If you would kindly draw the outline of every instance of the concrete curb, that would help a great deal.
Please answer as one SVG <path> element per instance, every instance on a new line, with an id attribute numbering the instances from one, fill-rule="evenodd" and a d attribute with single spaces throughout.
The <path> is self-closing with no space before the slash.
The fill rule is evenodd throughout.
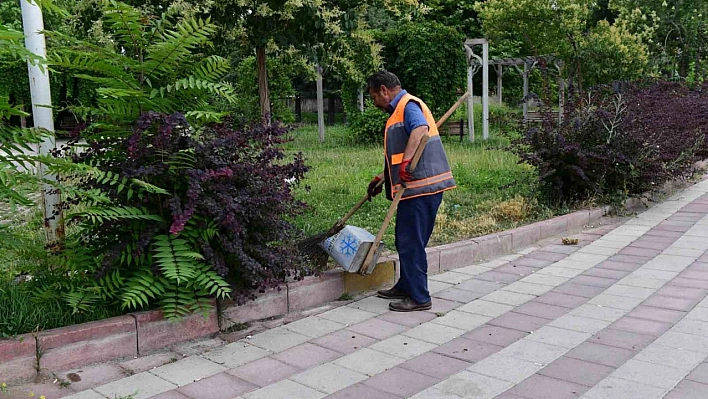
<path id="1" fill-rule="evenodd" d="M 213 306 L 206 318 L 201 314 L 193 314 L 185 318 L 178 321 L 173 321 L 164 319 L 162 311 L 158 310 L 131 314 L 135 321 L 137 355 L 142 355 L 180 342 L 187 341 L 217 333 L 219 330 L 218 318 L 216 306 Z"/>
<path id="2" fill-rule="evenodd" d="M 108 319 L 44 331 L 35 336 L 39 355 L 38 363 L 41 371 L 51 372 L 77 368 L 87 364 L 95 363 L 124 357 L 137 356 L 137 332 L 135 326 L 135 319 L 129 315 L 125 315 Z"/>
<path id="3" fill-rule="evenodd" d="M 42 373 L 51 373 L 122 358 L 134 358 L 177 343 L 216 334 L 219 330 L 216 307 L 205 317 L 200 314 L 195 314 L 176 322 L 164 319 L 162 311 L 148 311 L 125 315 L 98 321 L 43 331 L 37 334 L 25 334 L 14 339 L 0 340 L 0 382 L 12 383 L 31 379 L 37 375 L 37 368 Z"/>
<path id="4" fill-rule="evenodd" d="M 393 284 L 398 274 L 398 260 L 396 256 L 382 258 L 372 275 L 364 277 L 339 270 L 329 271 L 320 276 L 307 277 L 301 281 L 287 283 L 279 290 L 273 290 L 240 307 L 229 301 L 220 302 L 220 315 L 215 308 L 207 316 L 193 315 L 177 322 L 165 320 L 161 311 L 151 311 L 135 313 L 104 320 L 24 335 L 16 339 L 0 340 L 0 382 L 13 382 L 30 379 L 37 374 L 37 366 L 42 371 L 53 372 L 82 367 L 89 364 L 122 358 L 140 356 L 177 343 L 211 335 L 226 330 L 235 325 L 280 316 L 318 306 L 339 299 L 345 292 L 350 294 L 368 291 Z M 506 231 L 427 249 L 430 275 L 467 266 L 477 261 L 493 258 L 530 246 L 538 241 L 581 229 L 588 224 L 601 218 L 610 211 L 609 207 L 580 211 Z"/>
<path id="5" fill-rule="evenodd" d="M 329 271 L 318 277 L 308 277 L 298 282 L 287 283 L 280 291 L 262 295 L 256 300 L 240 306 L 230 303 L 222 303 L 221 330 L 225 330 L 237 324 L 250 322 L 283 315 L 324 304 L 337 299 L 346 293 L 351 294 L 368 291 L 393 284 L 396 280 L 398 273 L 398 258 L 394 255 L 380 259 L 373 275 L 364 277 L 337 269 Z M 530 246 L 539 241 L 557 236 L 572 231 L 576 231 L 606 215 L 611 211 L 610 206 L 588 210 L 579 211 L 518 228 L 455 243 L 438 246 L 427 249 L 430 274 L 436 274 L 462 267 L 468 266 L 474 262 L 498 257 Z"/>
<path id="6" fill-rule="evenodd" d="M 36 373 L 36 365 L 37 353 L 35 337 L 30 334 L 25 334 L 12 339 L 0 340 L 0 383 L 26 380 L 33 377 Z"/>

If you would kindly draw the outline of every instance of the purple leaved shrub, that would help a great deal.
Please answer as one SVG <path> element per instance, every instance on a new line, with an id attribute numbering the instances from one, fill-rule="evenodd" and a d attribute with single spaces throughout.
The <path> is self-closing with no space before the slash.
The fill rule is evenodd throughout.
<path id="1" fill-rule="evenodd" d="M 598 196 L 613 198 L 645 193 L 671 179 L 691 176 L 696 157 L 706 150 L 708 127 L 708 87 L 693 89 L 678 83 L 655 82 L 642 82 L 623 85 L 620 91 L 604 85 L 584 93 L 571 93 L 569 101 L 565 105 L 563 121 L 558 125 L 557 114 L 546 108 L 543 122 L 522 126 L 523 135 L 515 140 L 511 148 L 525 162 L 537 168 L 540 180 L 549 200 L 555 203 L 566 203 Z"/>
<path id="2" fill-rule="evenodd" d="M 693 171 L 692 167 L 697 157 L 705 157 L 708 141 L 708 82 L 701 87 L 692 88 L 682 83 L 660 81 L 630 85 L 623 92 L 627 106 L 626 114 L 623 118 L 621 130 L 627 135 L 633 138 L 633 145 L 637 153 L 638 180 L 634 183 L 635 193 L 646 191 L 671 179 L 689 176 Z"/>
<path id="3" fill-rule="evenodd" d="M 109 220 L 94 225 L 83 235 L 86 243 L 102 259 L 99 277 L 121 268 L 130 268 L 130 263 L 123 260 L 127 249 L 132 258 L 150 263 L 148 248 L 154 236 L 161 234 L 184 237 L 216 272 L 232 284 L 234 299 L 242 303 L 251 296 L 253 291 L 276 287 L 288 278 L 301 278 L 300 260 L 290 244 L 298 232 L 290 222 L 306 205 L 294 198 L 289 184 L 299 183 L 307 171 L 301 153 L 288 161 L 281 147 L 288 139 L 288 130 L 280 124 L 267 125 L 257 124 L 239 126 L 231 121 L 206 126 L 195 132 L 181 114 L 167 115 L 150 112 L 142 115 L 135 124 L 132 133 L 127 139 L 93 142 L 84 153 L 76 156 L 76 161 L 93 165 L 123 181 L 141 181 L 151 186 L 144 187 L 131 183 L 117 185 L 100 178 L 84 178 L 81 183 L 83 190 L 96 189 L 107 196 L 113 204 L 143 209 L 162 218 L 162 222 L 129 219 Z M 152 272 L 157 275 L 161 272 L 153 265 Z"/>

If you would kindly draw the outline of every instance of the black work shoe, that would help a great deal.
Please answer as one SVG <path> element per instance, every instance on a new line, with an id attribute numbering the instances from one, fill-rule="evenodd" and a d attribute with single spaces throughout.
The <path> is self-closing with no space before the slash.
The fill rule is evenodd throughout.
<path id="1" fill-rule="evenodd" d="M 377 296 L 382 298 L 389 299 L 404 299 L 408 298 L 408 294 L 405 291 L 397 289 L 395 287 L 388 290 L 381 290 L 377 292 Z"/>
<path id="2" fill-rule="evenodd" d="M 430 310 L 432 307 L 432 301 L 428 301 L 427 303 L 419 304 L 409 298 L 403 299 L 405 300 L 390 303 L 389 306 L 390 310 L 400 312 L 408 312 Z"/>

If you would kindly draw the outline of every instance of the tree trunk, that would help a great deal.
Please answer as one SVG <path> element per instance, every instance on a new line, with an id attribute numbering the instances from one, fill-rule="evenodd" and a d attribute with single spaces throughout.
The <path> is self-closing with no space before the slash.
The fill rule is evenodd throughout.
<path id="1" fill-rule="evenodd" d="M 77 103 L 79 98 L 79 82 L 78 78 L 74 77 L 73 79 L 72 77 L 72 99 L 74 103 Z"/>
<path id="2" fill-rule="evenodd" d="M 59 91 L 59 104 L 57 104 L 61 107 L 65 107 L 69 104 L 67 104 L 68 96 L 68 84 L 67 80 L 66 75 L 63 75 L 61 79 L 61 83 Z"/>
<path id="3" fill-rule="evenodd" d="M 685 59 L 682 58 L 679 63 L 679 72 L 678 72 L 680 77 L 685 79 L 688 75 L 688 72 L 689 66 Z"/>
<path id="4" fill-rule="evenodd" d="M 27 121 L 26 116 L 22 115 L 20 117 L 20 125 L 22 129 L 28 128 L 27 127 Z M 24 106 L 23 104 L 20 108 L 20 110 L 24 112 L 25 110 Z"/>
<path id="5" fill-rule="evenodd" d="M 271 110 L 269 96 L 268 81 L 266 63 L 266 57 L 265 48 L 258 48 L 256 52 L 257 69 L 258 75 L 259 93 L 261 116 L 265 123 L 269 125 L 271 122 Z"/>
<path id="6" fill-rule="evenodd" d="M 317 103 L 318 125 L 319 139 L 322 144 L 325 140 L 325 131 L 323 103 L 323 79 L 322 74 L 323 70 L 320 65 L 317 65 Z"/>

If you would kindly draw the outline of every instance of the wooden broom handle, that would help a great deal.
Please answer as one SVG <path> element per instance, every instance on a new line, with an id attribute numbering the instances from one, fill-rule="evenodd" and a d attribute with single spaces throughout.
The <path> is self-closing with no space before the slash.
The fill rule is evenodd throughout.
<path id="1" fill-rule="evenodd" d="M 350 217 L 364 204 L 370 199 L 368 192 L 363 197 L 345 216 L 340 219 L 337 223 L 338 226 L 343 226 Z M 377 184 L 376 186 L 377 188 L 382 186 L 384 182 L 384 179 L 381 179 Z"/>
<path id="2" fill-rule="evenodd" d="M 430 137 L 428 134 L 422 136 L 415 153 L 412 159 L 409 167 L 412 174 L 414 172 L 421 158 L 428 141 L 429 141 Z M 405 182 L 401 183 L 405 186 Z"/>
<path id="3" fill-rule="evenodd" d="M 405 190 L 405 182 L 402 182 L 402 187 L 398 190 L 394 199 L 387 213 L 383 223 L 368 252 L 359 272 L 361 275 L 370 274 L 369 269 L 370 264 L 373 260 L 374 255 L 377 251 L 383 237 L 402 197 Z M 430 137 L 427 133 L 421 139 L 410 165 L 410 170 L 412 174 L 414 172 L 428 142 Z"/>
<path id="4" fill-rule="evenodd" d="M 346 215 L 339 220 L 335 226 L 342 226 L 368 201 L 370 197 L 367 192 L 359 201 Z M 469 95 L 469 92 L 466 92 L 447 112 L 440 120 L 436 122 L 436 127 L 440 127 L 454 112 L 463 102 Z M 415 169 L 419 160 L 422 155 L 422 150 L 416 159 L 417 151 L 410 165 L 411 173 Z M 430 137 L 426 134 L 421 139 L 421 143 L 424 147 Z M 385 183 L 383 178 L 377 185 L 376 187 L 380 187 Z M 425 144 L 422 143 L 424 139 Z"/>
<path id="5" fill-rule="evenodd" d="M 457 101 L 440 119 L 440 120 L 435 123 L 438 128 L 444 124 L 445 122 L 469 96 L 469 92 L 465 92 L 463 96 L 459 99 Z"/>
<path id="6" fill-rule="evenodd" d="M 350 217 L 355 213 L 368 201 L 370 197 L 368 193 L 359 200 L 359 201 L 348 213 L 337 222 L 337 226 L 343 226 Z M 420 159 L 423 151 L 416 151 L 410 165 L 411 174 L 415 169 Z M 419 144 L 418 149 L 424 148 L 427 143 L 429 139 L 429 135 L 425 134 L 427 135 L 422 136 L 421 141 Z M 384 183 L 384 178 L 377 183 L 376 188 L 381 187 Z"/>
<path id="7" fill-rule="evenodd" d="M 368 252 L 359 272 L 362 275 L 370 274 L 370 266 L 386 231 L 401 199 L 406 188 L 401 187 L 397 193 L 388 211 L 381 227 L 377 235 Z"/>

